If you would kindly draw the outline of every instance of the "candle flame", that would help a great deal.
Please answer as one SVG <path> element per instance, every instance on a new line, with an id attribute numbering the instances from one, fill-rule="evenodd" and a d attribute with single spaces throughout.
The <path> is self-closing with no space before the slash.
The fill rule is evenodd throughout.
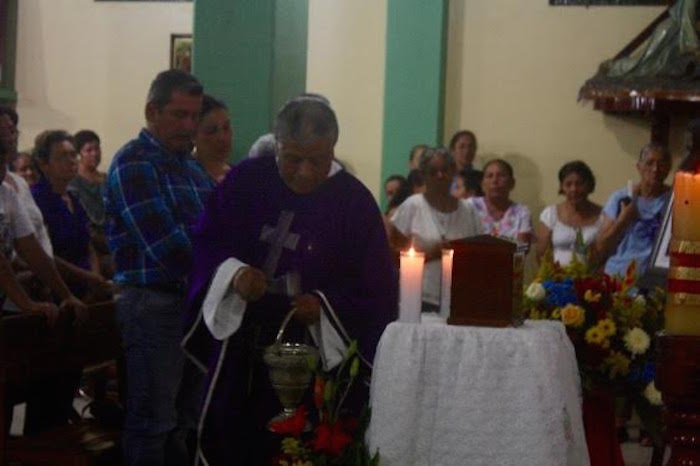
<path id="1" fill-rule="evenodd" d="M 416 254 L 416 252 L 412 244 L 407 253 L 409 256 L 414 257 Z"/>

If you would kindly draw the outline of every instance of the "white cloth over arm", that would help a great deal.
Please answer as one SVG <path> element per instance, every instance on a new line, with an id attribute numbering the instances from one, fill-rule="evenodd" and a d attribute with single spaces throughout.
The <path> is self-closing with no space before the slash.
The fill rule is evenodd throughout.
<path id="1" fill-rule="evenodd" d="M 227 339 L 239 329 L 248 303 L 237 293 L 233 289 L 231 282 L 239 271 L 248 265 L 235 258 L 229 258 L 218 267 L 202 305 L 202 316 L 206 325 L 213 337 L 219 340 Z M 346 348 L 344 342 L 331 323 L 327 312 L 333 312 L 324 296 L 322 306 L 320 321 L 308 327 L 315 342 L 319 347 L 325 370 L 333 368 L 342 361 Z"/>

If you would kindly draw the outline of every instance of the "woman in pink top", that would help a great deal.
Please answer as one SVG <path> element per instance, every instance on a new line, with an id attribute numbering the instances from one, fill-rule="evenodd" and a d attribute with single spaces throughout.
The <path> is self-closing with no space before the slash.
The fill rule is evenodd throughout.
<path id="1" fill-rule="evenodd" d="M 531 215 L 527 206 L 513 202 L 510 198 L 510 193 L 515 186 L 515 180 L 512 166 L 507 162 L 501 159 L 493 159 L 485 164 L 482 185 L 484 196 L 470 198 L 465 200 L 475 208 L 481 221 L 484 233 L 510 240 L 529 247 L 532 237 Z"/>

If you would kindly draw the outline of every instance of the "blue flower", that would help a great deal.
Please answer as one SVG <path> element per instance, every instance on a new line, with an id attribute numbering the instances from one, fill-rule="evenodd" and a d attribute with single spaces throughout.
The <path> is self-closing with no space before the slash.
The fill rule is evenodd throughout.
<path id="1" fill-rule="evenodd" d="M 655 365 L 652 361 L 647 361 L 642 368 L 637 368 L 631 372 L 629 377 L 633 381 L 641 381 L 645 385 L 654 380 L 655 376 Z"/>
<path id="2" fill-rule="evenodd" d="M 574 281 L 570 277 L 560 282 L 551 280 L 543 282 L 543 286 L 547 292 L 546 299 L 549 304 L 555 307 L 562 307 L 572 303 L 576 304 L 578 300 L 577 299 L 574 288 Z"/>

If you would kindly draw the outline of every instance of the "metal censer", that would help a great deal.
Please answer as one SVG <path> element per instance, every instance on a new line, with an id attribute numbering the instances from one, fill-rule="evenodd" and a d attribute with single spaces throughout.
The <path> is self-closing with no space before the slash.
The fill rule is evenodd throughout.
<path id="1" fill-rule="evenodd" d="M 286 316 L 277 334 L 275 342 L 264 350 L 263 359 L 268 367 L 270 381 L 284 410 L 269 422 L 272 423 L 281 421 L 294 415 L 304 393 L 310 385 L 312 373 L 311 366 L 315 365 L 318 359 L 318 350 L 310 345 L 297 343 L 281 342 L 287 325 L 295 312 L 293 308 Z"/>

